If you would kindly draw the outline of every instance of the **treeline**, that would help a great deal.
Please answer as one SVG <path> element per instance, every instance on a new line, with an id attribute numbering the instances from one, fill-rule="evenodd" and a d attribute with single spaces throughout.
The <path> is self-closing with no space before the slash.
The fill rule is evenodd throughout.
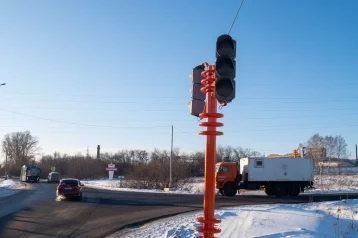
<path id="1" fill-rule="evenodd" d="M 104 177 L 108 177 L 108 173 L 105 169 L 109 163 L 114 163 L 118 169 L 115 173 L 116 176 L 123 175 L 126 179 L 133 180 L 143 181 L 149 180 L 162 186 L 164 186 L 163 182 L 169 181 L 169 173 L 170 151 L 155 149 L 153 151 L 139 150 L 121 150 L 116 153 L 101 153 L 99 160 L 96 157 L 83 155 L 69 155 L 56 152 L 52 155 L 45 155 L 36 160 L 31 156 L 18 158 L 8 155 L 8 174 L 15 176 L 19 176 L 22 165 L 29 163 L 35 163 L 42 169 L 42 178 L 46 178 L 52 167 L 64 177 L 73 177 L 83 179 L 91 179 Z M 192 177 L 204 176 L 204 152 L 182 153 L 177 148 L 173 150 L 172 169 L 172 182 L 177 183 L 184 179 Z M 234 148 L 230 146 L 218 146 L 217 155 L 217 161 L 237 161 L 242 157 L 259 155 L 259 153 L 251 150 L 238 147 Z M 146 186 L 144 182 L 143 187 Z"/>
<path id="2" fill-rule="evenodd" d="M 41 177 L 45 179 L 53 166 L 63 177 L 73 177 L 81 179 L 92 179 L 96 178 L 107 177 L 108 173 L 105 169 L 109 163 L 114 163 L 118 169 L 115 173 L 115 176 L 125 176 L 126 180 L 131 180 L 136 181 L 135 187 L 145 187 L 162 188 L 168 185 L 169 177 L 170 158 L 171 154 L 169 150 L 164 150 L 154 149 L 153 151 L 139 150 L 121 150 L 116 153 L 102 153 L 99 158 L 93 157 L 89 155 L 69 155 L 56 152 L 51 155 L 43 155 L 38 159 L 37 153 L 39 150 L 39 143 L 37 139 L 33 137 L 29 131 L 6 134 L 2 142 L 2 151 L 6 153 L 8 158 L 7 169 L 8 174 L 12 176 L 19 176 L 22 165 L 32 163 L 37 164 L 42 170 Z M 200 151 L 199 152 L 187 153 L 180 152 L 179 148 L 173 149 L 172 170 L 172 185 L 175 186 L 189 178 L 196 177 L 204 175 L 204 152 Z M 260 153 L 246 148 L 227 146 L 218 146 L 217 151 L 217 161 L 238 161 L 241 157 L 252 156 L 260 156 Z M 0 173 L 4 172 L 3 165 Z"/>
<path id="3" fill-rule="evenodd" d="M 309 155 L 315 159 L 326 158 L 331 158 L 344 159 L 348 158 L 349 154 L 346 141 L 345 140 L 342 136 L 338 135 L 334 136 L 322 136 L 318 134 L 314 134 L 305 144 L 306 148 L 317 149 Z M 323 150 L 318 150 L 321 149 Z"/>
<path id="4" fill-rule="evenodd" d="M 167 186 L 169 181 L 169 171 L 170 151 L 155 149 L 153 151 L 139 150 L 121 150 L 116 153 L 102 153 L 99 158 L 94 157 L 87 155 L 73 155 L 61 154 L 57 152 L 51 155 L 46 155 L 38 156 L 39 146 L 39 141 L 31 135 L 29 131 L 23 132 L 16 132 L 5 135 L 2 144 L 2 151 L 7 154 L 8 160 L 7 173 L 12 176 L 19 176 L 21 168 L 24 164 L 35 163 L 42 169 L 42 178 L 46 178 L 52 166 L 64 177 L 73 177 L 81 179 L 91 179 L 108 177 L 108 173 L 105 169 L 109 163 L 114 163 L 119 170 L 115 172 L 115 176 L 125 176 L 126 180 L 136 181 L 131 185 L 140 188 L 163 188 Z M 191 153 L 183 153 L 177 148 L 173 150 L 172 169 L 172 186 L 178 186 L 188 178 L 197 177 L 202 177 L 204 174 L 204 152 L 200 151 Z M 321 136 L 315 133 L 304 145 L 308 148 L 324 148 L 326 156 L 342 158 L 346 158 L 348 155 L 347 145 L 343 137 L 339 136 Z M 228 146 L 217 146 L 217 161 L 238 161 L 243 157 L 252 157 L 263 156 L 258 152 L 247 148 Z M 311 156 L 318 159 L 323 157 L 321 153 L 318 157 L 313 155 Z M 4 166 L 1 167 L 0 173 L 4 174 Z"/>

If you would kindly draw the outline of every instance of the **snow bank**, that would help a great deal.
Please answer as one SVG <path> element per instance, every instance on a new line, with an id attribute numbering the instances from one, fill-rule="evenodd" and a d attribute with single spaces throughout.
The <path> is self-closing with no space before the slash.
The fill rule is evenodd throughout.
<path id="1" fill-rule="evenodd" d="M 17 187 L 22 186 L 21 183 L 10 179 L 6 180 L 4 180 L 0 181 L 0 189 L 8 189 L 19 188 Z"/>
<path id="2" fill-rule="evenodd" d="M 4 180 L 0 181 L 0 198 L 11 195 L 17 192 L 19 192 L 19 189 L 25 187 L 18 181 L 16 181 L 9 179 L 8 180 Z"/>
<path id="3" fill-rule="evenodd" d="M 217 218 L 221 218 L 222 222 L 219 226 L 222 230 L 218 237 L 227 238 L 237 238 L 241 237 L 245 238 L 256 237 L 266 238 L 291 237 L 342 237 L 351 238 L 358 237 L 358 200 L 346 200 L 337 202 L 313 203 L 302 205 L 275 205 L 247 206 L 219 209 L 215 212 Z M 155 223 L 148 224 L 141 228 L 124 234 L 118 233 L 109 237 L 113 238 L 118 237 L 134 238 L 139 237 L 174 238 L 178 237 L 183 238 L 195 237 L 200 234 L 195 230 L 199 225 L 195 219 L 203 213 L 198 212 L 188 214 L 175 216 Z"/>

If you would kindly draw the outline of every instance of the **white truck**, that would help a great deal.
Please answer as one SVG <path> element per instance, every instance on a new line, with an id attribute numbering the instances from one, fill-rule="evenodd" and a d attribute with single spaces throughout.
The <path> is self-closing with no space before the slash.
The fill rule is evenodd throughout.
<path id="1" fill-rule="evenodd" d="M 240 189 L 253 190 L 257 190 L 264 186 L 265 193 L 270 196 L 284 196 L 288 195 L 293 196 L 298 196 L 307 187 L 312 187 L 314 179 L 314 167 L 312 161 L 307 158 L 302 158 L 280 157 L 276 158 L 258 157 L 251 157 L 249 158 L 242 158 L 239 163 L 231 162 L 222 162 L 217 164 L 216 169 L 216 187 L 222 195 L 231 196 L 235 196 Z"/>

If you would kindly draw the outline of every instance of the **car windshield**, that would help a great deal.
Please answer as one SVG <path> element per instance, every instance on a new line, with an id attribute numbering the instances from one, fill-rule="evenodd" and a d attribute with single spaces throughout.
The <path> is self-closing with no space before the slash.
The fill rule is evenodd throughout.
<path id="1" fill-rule="evenodd" d="M 78 185 L 78 181 L 76 180 L 63 180 L 62 182 L 61 180 L 61 185 Z"/>

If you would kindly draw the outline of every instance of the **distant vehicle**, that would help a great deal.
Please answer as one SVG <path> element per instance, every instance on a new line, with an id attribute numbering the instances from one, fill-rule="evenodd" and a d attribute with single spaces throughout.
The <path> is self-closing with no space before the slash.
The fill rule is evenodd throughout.
<path id="1" fill-rule="evenodd" d="M 50 172 L 47 178 L 47 182 L 50 183 L 54 182 L 59 183 L 60 181 L 60 174 L 57 172 Z"/>
<path id="2" fill-rule="evenodd" d="M 288 195 L 293 196 L 298 196 L 307 187 L 312 187 L 314 179 L 314 167 L 312 161 L 307 158 L 300 158 L 282 157 L 278 158 L 256 157 L 250 158 L 242 158 L 239 163 L 233 162 L 221 162 L 216 164 L 216 187 L 219 191 L 221 195 L 230 196 L 234 196 L 238 193 L 240 189 L 253 190 L 257 190 L 264 186 L 265 192 L 268 196 L 275 196 L 279 197 Z"/>
<path id="3" fill-rule="evenodd" d="M 57 187 L 56 196 L 63 196 L 67 198 L 76 198 L 77 200 L 81 200 L 82 198 L 82 186 L 85 186 L 77 179 L 68 178 L 64 179 L 61 179 L 58 186 Z"/>
<path id="4" fill-rule="evenodd" d="M 25 182 L 38 182 L 40 181 L 40 177 L 41 169 L 37 166 L 33 164 L 27 164 L 22 166 L 20 176 L 20 181 Z"/>

